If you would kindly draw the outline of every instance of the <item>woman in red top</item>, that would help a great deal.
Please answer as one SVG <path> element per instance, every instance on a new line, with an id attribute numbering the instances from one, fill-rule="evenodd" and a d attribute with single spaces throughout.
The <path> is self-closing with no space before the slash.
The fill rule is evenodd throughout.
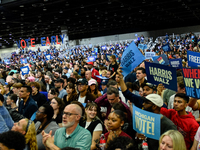
<path id="1" fill-rule="evenodd" d="M 108 121 L 107 125 L 109 132 L 108 131 L 105 135 L 106 141 L 107 143 L 113 139 L 113 138 L 121 136 L 129 137 L 131 140 L 131 137 L 121 130 L 121 128 L 124 124 L 125 115 L 124 112 L 123 112 L 120 110 L 116 110 L 112 112 L 111 112 L 108 117 Z"/>

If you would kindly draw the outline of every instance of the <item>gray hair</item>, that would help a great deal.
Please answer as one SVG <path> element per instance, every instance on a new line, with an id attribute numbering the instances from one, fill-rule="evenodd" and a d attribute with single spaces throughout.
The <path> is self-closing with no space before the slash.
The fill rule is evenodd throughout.
<path id="1" fill-rule="evenodd" d="M 115 94 L 116 97 L 120 96 L 119 95 L 119 90 L 117 88 L 113 87 L 109 87 L 107 90 L 107 95 L 110 95 Z"/>

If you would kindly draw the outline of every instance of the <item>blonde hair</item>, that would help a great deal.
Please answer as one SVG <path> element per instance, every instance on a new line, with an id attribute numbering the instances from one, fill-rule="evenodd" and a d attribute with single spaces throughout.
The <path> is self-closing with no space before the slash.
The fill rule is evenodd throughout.
<path id="1" fill-rule="evenodd" d="M 168 131 L 162 134 L 159 140 L 159 146 L 160 144 L 161 143 L 164 136 L 168 136 L 172 139 L 173 145 L 173 150 L 187 150 L 183 135 L 178 131 L 174 130 L 168 130 Z M 160 150 L 160 145 L 158 149 L 159 150 Z"/>
<path id="2" fill-rule="evenodd" d="M 30 148 L 30 150 L 38 150 L 37 142 L 36 135 L 35 125 L 33 121 L 29 126 L 29 121 L 26 117 L 25 121 L 26 119 L 27 123 L 27 124 L 24 128 L 24 129 L 26 132 L 25 136 L 26 142 L 26 144 L 28 144 Z M 28 130 L 27 127 L 27 125 L 28 126 Z M 27 129 L 27 132 L 26 130 Z"/>

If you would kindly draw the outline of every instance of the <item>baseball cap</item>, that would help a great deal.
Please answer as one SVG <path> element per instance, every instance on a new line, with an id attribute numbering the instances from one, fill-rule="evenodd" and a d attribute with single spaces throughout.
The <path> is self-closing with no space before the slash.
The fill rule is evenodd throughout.
<path id="1" fill-rule="evenodd" d="M 101 84 L 103 85 L 107 85 L 108 81 L 109 80 L 102 80 Z"/>
<path id="2" fill-rule="evenodd" d="M 157 94 L 150 94 L 146 96 L 145 99 L 146 100 L 148 100 L 155 104 L 156 106 L 161 107 L 163 106 L 163 100 L 161 96 Z"/>
<path id="3" fill-rule="evenodd" d="M 63 68 L 67 70 L 68 70 L 68 67 Z"/>
<path id="4" fill-rule="evenodd" d="M 81 83 L 85 85 L 88 85 L 88 82 L 86 78 L 82 78 L 78 79 L 79 80 L 75 83 L 77 84 Z"/>
<path id="5" fill-rule="evenodd" d="M 93 62 L 87 62 L 88 65 L 93 65 Z"/>
<path id="6" fill-rule="evenodd" d="M 60 79 L 55 80 L 55 82 L 64 83 L 64 81 L 63 80 L 59 78 Z"/>
<path id="7" fill-rule="evenodd" d="M 96 80 L 94 79 L 90 79 L 88 82 L 88 84 L 89 86 L 93 84 L 97 85 L 96 84 Z"/>
<path id="8" fill-rule="evenodd" d="M 157 86 L 153 84 L 148 82 L 145 82 L 141 84 L 141 87 L 144 88 L 144 86 L 147 86 L 155 91 L 157 91 Z"/>

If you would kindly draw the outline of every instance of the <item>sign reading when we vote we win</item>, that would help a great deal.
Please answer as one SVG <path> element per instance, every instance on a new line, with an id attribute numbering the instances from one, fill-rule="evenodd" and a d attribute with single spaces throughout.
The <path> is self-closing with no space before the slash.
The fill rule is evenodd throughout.
<path id="1" fill-rule="evenodd" d="M 161 115 L 159 114 L 152 113 L 141 109 L 133 105 L 133 129 L 138 132 L 136 133 L 141 133 L 145 135 L 146 137 L 154 139 L 159 140 L 160 136 L 160 125 Z"/>
<path id="2" fill-rule="evenodd" d="M 165 87 L 166 88 L 176 91 L 177 91 L 177 81 L 176 68 L 171 67 L 159 64 L 147 62 L 145 62 L 145 65 L 147 77 L 148 82 L 150 82 L 150 83 L 158 85 L 158 84 L 162 83 Z"/>
<path id="3" fill-rule="evenodd" d="M 187 96 L 197 98 L 199 99 L 200 97 L 200 69 L 198 68 L 183 68 L 183 74 L 185 86 L 186 94 Z"/>

